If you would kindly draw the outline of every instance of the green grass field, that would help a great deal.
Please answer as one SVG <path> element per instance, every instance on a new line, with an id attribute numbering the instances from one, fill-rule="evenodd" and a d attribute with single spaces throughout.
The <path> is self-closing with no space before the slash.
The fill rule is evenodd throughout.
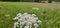
<path id="1" fill-rule="evenodd" d="M 37 15 L 40 20 L 42 21 L 42 23 L 39 28 L 60 28 L 60 9 L 58 8 L 53 8 L 55 7 L 51 8 L 53 7 L 48 7 L 41 5 L 43 4 L 30 3 L 18 2 L 0 2 L 0 28 L 13 28 L 14 20 L 13 19 L 16 15 L 18 13 L 25 13 L 26 12 L 30 14 L 34 14 L 33 13 Z M 34 10 L 31 8 L 36 7 L 40 9 L 38 10 Z M 43 16 L 43 10 L 47 11 L 46 12 Z M 4 15 L 8 14 L 11 15 L 7 17 Z M 45 17 L 45 18 L 44 19 L 44 17 Z"/>

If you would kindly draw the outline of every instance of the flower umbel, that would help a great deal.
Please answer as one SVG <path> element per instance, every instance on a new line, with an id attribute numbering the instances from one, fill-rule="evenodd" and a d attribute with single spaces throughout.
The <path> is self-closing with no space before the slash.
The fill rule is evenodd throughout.
<path id="1" fill-rule="evenodd" d="M 24 28 L 32 28 L 32 24 L 34 24 L 34 27 L 37 28 L 39 28 L 37 27 L 41 24 L 41 20 L 38 19 L 37 15 L 33 14 L 23 13 L 25 14 L 19 13 L 18 13 L 16 17 L 13 19 L 18 21 L 14 23 L 14 28 L 17 28 L 15 27 L 20 26 L 20 28 L 23 28 L 24 25 L 26 26 Z"/>

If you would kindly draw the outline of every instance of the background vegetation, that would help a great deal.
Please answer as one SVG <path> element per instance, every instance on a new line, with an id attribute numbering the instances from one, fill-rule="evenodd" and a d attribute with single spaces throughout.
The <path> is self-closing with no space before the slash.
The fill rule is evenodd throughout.
<path id="1" fill-rule="evenodd" d="M 16 15 L 18 13 L 22 13 L 26 12 L 30 14 L 32 14 L 33 13 L 37 15 L 42 22 L 42 23 L 39 28 L 60 28 L 60 9 L 58 8 L 53 7 L 43 6 L 42 4 L 38 3 L 30 3 L 18 2 L 0 2 L 0 28 L 13 28 L 14 20 L 13 19 Z M 39 10 L 35 10 L 31 9 L 34 8 L 35 7 L 39 8 Z M 11 15 L 9 16 L 4 16 L 6 15 Z"/>
<path id="2" fill-rule="evenodd" d="M 0 1 L 20 1 L 20 0 L 0 0 Z M 48 1 L 56 1 L 56 2 L 60 2 L 60 0 L 48 0 Z M 30 1 L 30 0 L 22 0 L 22 1 Z M 45 0 L 38 0 L 38 1 L 45 1 Z M 36 0 L 37 1 L 37 0 Z"/>

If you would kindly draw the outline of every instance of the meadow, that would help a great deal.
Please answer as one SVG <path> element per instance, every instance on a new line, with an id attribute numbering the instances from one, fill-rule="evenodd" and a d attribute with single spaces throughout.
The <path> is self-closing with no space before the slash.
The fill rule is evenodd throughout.
<path id="1" fill-rule="evenodd" d="M 0 2 L 0 28 L 13 28 L 14 20 L 13 19 L 16 15 L 18 13 L 25 13 L 26 12 L 30 14 L 36 14 L 38 18 L 42 21 L 42 23 L 39 28 L 60 28 L 60 9 L 56 7 L 48 6 L 46 4 L 46 6 L 39 3 L 30 3 L 26 2 L 28 3 L 24 2 Z M 31 8 L 39 8 L 39 10 L 34 10 Z M 9 16 L 4 16 L 6 15 L 11 15 Z"/>

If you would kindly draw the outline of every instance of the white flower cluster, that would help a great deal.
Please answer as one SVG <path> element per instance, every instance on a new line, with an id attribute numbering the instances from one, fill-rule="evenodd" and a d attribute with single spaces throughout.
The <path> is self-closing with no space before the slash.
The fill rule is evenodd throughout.
<path id="1" fill-rule="evenodd" d="M 35 10 L 39 10 L 39 8 L 35 8 L 37 7 L 31 9 Z"/>
<path id="2" fill-rule="evenodd" d="M 37 18 L 35 14 L 31 14 L 25 13 L 24 14 L 18 13 L 16 17 L 13 19 L 18 21 L 14 23 L 14 28 L 16 28 L 18 25 L 20 28 L 24 28 L 22 27 L 27 28 L 32 28 L 32 24 L 33 24 L 35 28 L 38 28 L 41 23 L 41 22 L 38 18 L 38 16 Z"/>

